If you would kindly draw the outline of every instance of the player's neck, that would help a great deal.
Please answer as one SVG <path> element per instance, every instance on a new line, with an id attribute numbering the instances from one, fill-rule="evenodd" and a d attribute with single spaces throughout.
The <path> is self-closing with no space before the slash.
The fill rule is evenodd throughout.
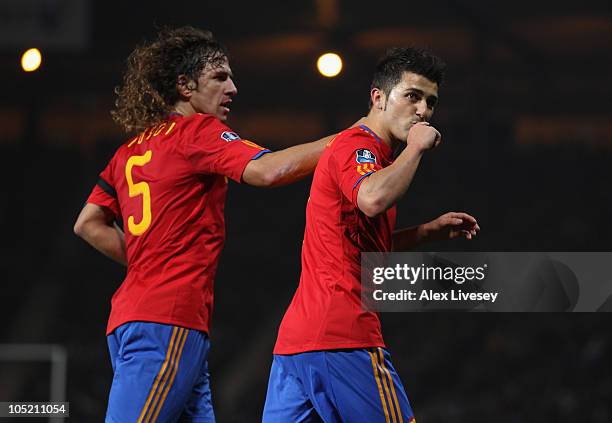
<path id="1" fill-rule="evenodd" d="M 185 117 L 191 116 L 197 113 L 196 112 L 196 111 L 193 107 L 189 102 L 182 101 L 178 101 L 174 106 L 174 110 L 173 111 Z"/>
<path id="2" fill-rule="evenodd" d="M 390 131 L 386 127 L 381 120 L 376 115 L 371 112 L 363 121 L 363 124 L 373 131 L 393 152 L 399 143 L 399 141 L 394 139 Z"/>

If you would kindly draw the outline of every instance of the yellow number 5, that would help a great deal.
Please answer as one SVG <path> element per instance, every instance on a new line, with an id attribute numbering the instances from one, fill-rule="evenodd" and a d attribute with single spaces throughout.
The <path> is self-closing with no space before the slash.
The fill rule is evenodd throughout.
<path id="1" fill-rule="evenodd" d="M 129 197 L 132 198 L 139 195 L 143 195 L 142 204 L 142 218 L 140 222 L 136 224 L 134 221 L 134 217 L 130 215 L 128 218 L 128 228 L 131 233 L 136 236 L 142 235 L 150 226 L 152 217 L 151 212 L 151 201 L 149 185 L 145 182 L 141 182 L 134 184 L 132 177 L 132 170 L 133 166 L 143 166 L 151 160 L 152 155 L 152 151 L 148 150 L 143 156 L 131 156 L 127 161 L 125 171 L 126 178 L 129 188 Z"/>

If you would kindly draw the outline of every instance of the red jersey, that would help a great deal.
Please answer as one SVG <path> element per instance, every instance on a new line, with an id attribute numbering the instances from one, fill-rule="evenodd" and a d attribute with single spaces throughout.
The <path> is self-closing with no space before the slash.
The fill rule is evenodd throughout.
<path id="1" fill-rule="evenodd" d="M 120 147 L 102 173 L 87 202 L 111 209 L 117 220 L 123 220 L 128 266 L 126 278 L 113 296 L 107 334 L 124 323 L 131 321 L 145 321 L 176 325 L 208 332 L 212 312 L 214 279 L 225 236 L 224 209 L 228 178 L 240 182 L 247 163 L 269 151 L 239 137 L 212 115 L 197 114 L 189 117 L 173 115 L 167 121 L 145 131 Z"/>
<path id="2" fill-rule="evenodd" d="M 306 224 L 302 255 L 302 272 L 299 286 L 281 324 L 274 354 L 293 354 L 307 351 L 352 348 L 384 347 L 378 314 L 364 310 L 361 304 L 360 263 L 360 253 L 370 251 L 390 251 L 396 214 L 395 206 L 375 218 L 368 218 L 357 206 L 357 194 L 363 178 L 393 163 L 391 149 L 364 124 L 344 131 L 332 140 L 322 155 L 315 171 L 306 213 Z"/>

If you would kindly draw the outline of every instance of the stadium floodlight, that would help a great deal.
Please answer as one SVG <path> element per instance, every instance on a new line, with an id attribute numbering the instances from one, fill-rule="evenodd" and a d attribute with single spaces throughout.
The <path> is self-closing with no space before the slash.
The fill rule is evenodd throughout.
<path id="1" fill-rule="evenodd" d="M 21 58 L 21 63 L 22 69 L 26 72 L 32 72 L 37 70 L 40 66 L 42 62 L 42 56 L 40 50 L 36 48 L 30 48 L 24 52 Z"/>
<path id="2" fill-rule="evenodd" d="M 338 54 L 329 52 L 324 54 L 319 57 L 317 63 L 317 67 L 319 71 L 323 76 L 328 77 L 335 77 L 341 72 L 343 65 L 341 57 Z"/>

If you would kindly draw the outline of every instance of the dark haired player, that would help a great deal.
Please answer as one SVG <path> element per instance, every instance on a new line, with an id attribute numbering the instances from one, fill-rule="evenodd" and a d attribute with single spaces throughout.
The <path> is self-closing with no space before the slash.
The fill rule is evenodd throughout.
<path id="1" fill-rule="evenodd" d="M 224 124 L 237 91 L 224 48 L 206 31 L 186 27 L 161 32 L 157 40 L 134 50 L 129 58 L 123 86 L 117 90 L 118 98 L 112 117 L 129 131 L 142 131 L 120 147 L 102 173 L 75 225 L 75 232 L 98 250 L 128 267 L 126 278 L 112 298 L 112 308 L 107 328 L 108 342 L 114 374 L 106 418 L 106 422 L 135 422 L 214 421 L 207 365 L 209 346 L 208 334 L 213 302 L 213 283 L 224 238 L 224 208 L 228 179 L 257 186 L 274 186 L 295 181 L 311 173 L 328 139 L 293 147 L 274 153 L 240 137 Z M 123 220 L 125 234 L 114 223 Z"/>
<path id="2" fill-rule="evenodd" d="M 402 384 L 392 365 L 382 337 L 378 314 L 363 309 L 360 299 L 360 252 L 406 250 L 431 239 L 448 239 L 462 236 L 470 240 L 480 230 L 475 219 L 464 213 L 448 213 L 428 223 L 395 232 L 396 203 L 409 187 L 423 154 L 440 143 L 440 133 L 428 124 L 438 100 L 438 88 L 442 81 L 445 66 L 437 57 L 417 48 L 392 49 L 378 64 L 370 91 L 371 108 L 362 125 L 343 131 L 330 142 L 316 168 L 306 215 L 306 226 L 302 254 L 302 272 L 299 287 L 281 323 L 275 349 L 263 418 L 263 422 L 378 422 L 409 423 L 415 419 Z M 401 142 L 408 145 L 393 162 L 392 153 Z"/>

